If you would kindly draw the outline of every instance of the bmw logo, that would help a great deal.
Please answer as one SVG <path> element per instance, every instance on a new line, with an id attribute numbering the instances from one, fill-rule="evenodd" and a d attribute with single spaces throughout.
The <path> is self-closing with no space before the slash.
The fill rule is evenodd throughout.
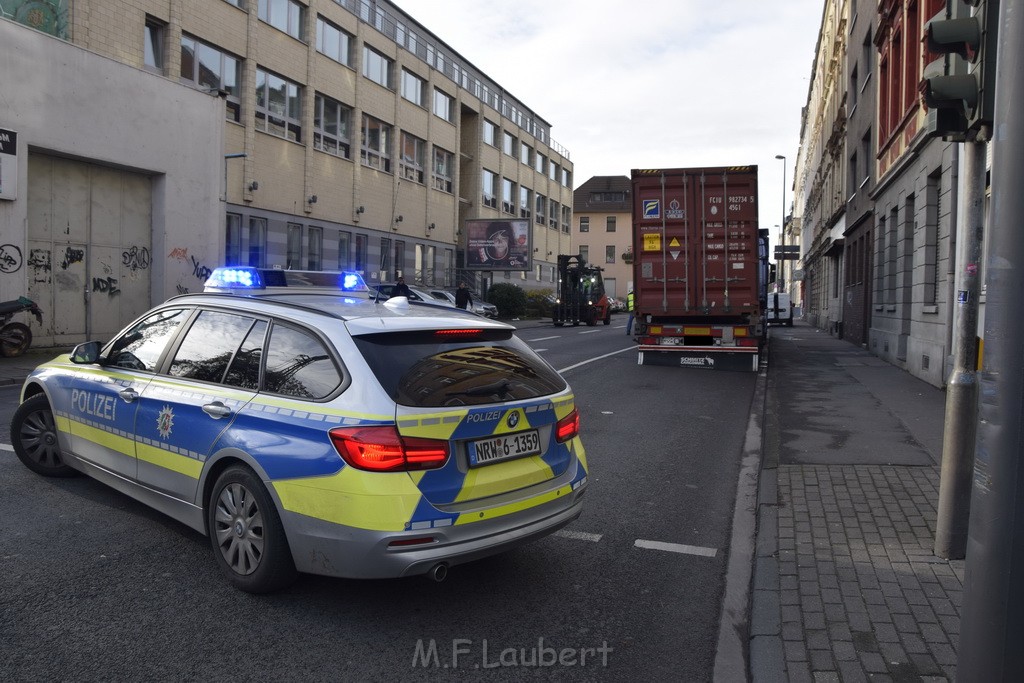
<path id="1" fill-rule="evenodd" d="M 519 421 L 519 416 L 518 412 L 511 412 L 507 418 L 507 424 L 509 428 L 515 428 Z"/>

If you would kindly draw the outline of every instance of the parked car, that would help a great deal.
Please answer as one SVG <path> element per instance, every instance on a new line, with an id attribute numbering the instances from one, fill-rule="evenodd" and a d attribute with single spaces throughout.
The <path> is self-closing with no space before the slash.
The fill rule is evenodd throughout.
<path id="1" fill-rule="evenodd" d="M 432 295 L 429 291 L 413 286 L 409 286 L 410 294 L 409 300 L 413 301 L 447 305 L 454 307 L 454 301 L 441 300 Z M 374 291 L 378 291 L 385 297 L 390 297 L 394 285 L 390 284 L 384 284 L 370 286 L 371 297 Z"/>
<path id="2" fill-rule="evenodd" d="M 496 319 L 498 315 L 497 307 L 493 304 L 480 301 L 474 296 L 472 306 L 472 312 L 489 318 Z M 432 289 L 427 292 L 436 299 L 448 302 L 455 306 L 455 293 L 447 290 Z"/>
<path id="3" fill-rule="evenodd" d="M 26 379 L 11 425 L 12 446 L 24 465 L 38 474 L 59 478 L 83 472 L 209 537 L 217 564 L 231 583 L 243 591 L 265 592 L 283 588 L 300 572 L 352 578 L 385 578 L 424 574 L 441 581 L 451 566 L 511 549 L 556 531 L 580 516 L 588 475 L 573 392 L 563 378 L 506 325 L 440 304 L 367 298 L 367 286 L 354 274 L 319 292 L 306 281 L 290 289 L 287 280 L 297 275 L 218 267 L 207 283 L 207 292 L 176 296 L 148 311 L 107 342 L 90 341 L 38 367 Z M 263 278 L 281 280 L 281 286 L 268 287 Z"/>
<path id="4" fill-rule="evenodd" d="M 627 309 L 626 303 L 622 300 L 615 298 L 609 298 L 610 310 L 613 312 L 621 312 Z"/>

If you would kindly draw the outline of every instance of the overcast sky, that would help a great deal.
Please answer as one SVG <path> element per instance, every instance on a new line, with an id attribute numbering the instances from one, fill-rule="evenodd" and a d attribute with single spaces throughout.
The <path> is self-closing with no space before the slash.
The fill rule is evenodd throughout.
<path id="1" fill-rule="evenodd" d="M 400 7 L 551 125 L 551 138 L 567 149 L 574 166 L 574 187 L 597 175 L 630 175 L 630 169 L 757 164 L 759 168 L 760 225 L 769 228 L 774 243 L 782 216 L 782 163 L 775 155 L 786 155 L 786 214 L 791 204 L 793 168 L 799 143 L 801 108 L 805 105 L 824 0 L 505 0 L 395 0 Z"/>

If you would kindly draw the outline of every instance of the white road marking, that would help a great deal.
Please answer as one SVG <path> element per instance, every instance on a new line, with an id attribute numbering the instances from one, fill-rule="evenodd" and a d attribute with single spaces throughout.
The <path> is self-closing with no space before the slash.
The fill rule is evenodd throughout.
<path id="1" fill-rule="evenodd" d="M 599 332 L 602 330 L 595 329 L 593 330 L 586 330 L 578 332 L 578 334 L 590 334 Z"/>
<path id="2" fill-rule="evenodd" d="M 538 348 L 533 350 L 538 353 L 547 351 L 550 349 L 544 348 Z"/>
<path id="3" fill-rule="evenodd" d="M 614 355 L 628 351 L 636 351 L 637 346 L 633 345 L 622 349 L 589 359 L 573 365 L 556 370 L 560 373 L 563 373 L 568 371 L 588 364 Z"/>
<path id="4" fill-rule="evenodd" d="M 556 335 L 534 339 L 528 340 L 524 340 L 530 343 L 543 341 L 560 338 L 561 335 Z"/>
<path id="5" fill-rule="evenodd" d="M 556 531 L 553 535 L 565 538 L 594 542 L 598 542 L 602 539 L 602 534 L 597 534 L 568 530 L 563 530 Z"/>
<path id="6" fill-rule="evenodd" d="M 658 550 L 714 558 L 717 554 L 717 549 L 689 545 L 637 539 L 634 544 L 637 548 Z"/>
<path id="7" fill-rule="evenodd" d="M 12 445 L 0 443 L 0 450 L 14 452 L 14 449 Z"/>

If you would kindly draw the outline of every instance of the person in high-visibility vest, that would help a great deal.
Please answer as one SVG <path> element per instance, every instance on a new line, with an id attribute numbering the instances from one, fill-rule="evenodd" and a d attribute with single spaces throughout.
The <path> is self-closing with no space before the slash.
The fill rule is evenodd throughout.
<path id="1" fill-rule="evenodd" d="M 634 319 L 634 292 L 631 288 L 627 295 L 627 309 L 629 313 L 626 332 L 627 335 L 631 334 L 632 327 Z"/>

